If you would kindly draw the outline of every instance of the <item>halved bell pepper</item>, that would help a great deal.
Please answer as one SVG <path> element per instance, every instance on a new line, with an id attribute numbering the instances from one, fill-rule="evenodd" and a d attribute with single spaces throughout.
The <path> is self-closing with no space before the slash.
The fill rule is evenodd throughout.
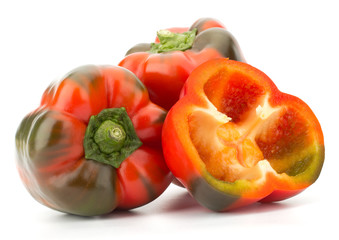
<path id="1" fill-rule="evenodd" d="M 245 61 L 238 44 L 235 38 L 225 28 L 219 21 L 209 18 L 198 19 L 190 28 L 174 28 L 158 31 L 156 39 L 154 43 L 147 43 L 139 44 L 129 50 L 125 58 L 118 65 L 128 69 L 135 73 L 138 78 L 143 82 L 148 89 L 151 101 L 168 110 L 178 100 L 181 89 L 192 70 L 205 61 L 216 58 L 222 58 L 226 57 L 234 60 Z"/>
<path id="2" fill-rule="evenodd" d="M 43 95 L 40 107 L 26 116 L 22 121 L 16 133 L 17 164 L 20 175 L 24 184 L 33 197 L 41 203 L 53 209 L 72 214 L 87 216 L 99 215 L 109 213 L 116 209 L 129 209 L 143 205 L 157 198 L 167 187 L 173 178 L 164 161 L 161 145 L 161 134 L 163 122 L 167 112 L 162 108 L 150 102 L 146 88 L 133 73 L 120 67 L 106 66 L 85 66 L 76 69 L 68 74 L 65 78 L 50 85 Z"/>
<path id="3" fill-rule="evenodd" d="M 259 70 L 245 63 L 224 59 L 207 61 L 192 72 L 183 89 L 182 97 L 172 108 L 169 112 L 164 123 L 162 139 L 165 158 L 168 166 L 177 179 L 186 187 L 194 198 L 202 205 L 212 210 L 223 211 L 232 209 L 259 201 L 268 202 L 283 200 L 299 193 L 316 181 L 320 173 L 324 159 L 324 140 L 320 124 L 311 109 L 299 98 L 280 92 L 268 76 Z"/>

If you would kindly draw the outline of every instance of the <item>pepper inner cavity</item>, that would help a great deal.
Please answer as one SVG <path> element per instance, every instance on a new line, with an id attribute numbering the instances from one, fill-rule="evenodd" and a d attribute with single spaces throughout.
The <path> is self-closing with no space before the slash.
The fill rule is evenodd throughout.
<path id="1" fill-rule="evenodd" d="M 256 143 L 255 138 L 256 132 L 261 126 L 264 120 L 277 111 L 279 109 L 272 109 L 266 103 L 265 99 L 257 108 L 252 110 L 251 117 L 240 124 L 230 121 L 222 124 L 215 116 L 207 111 L 194 111 L 189 117 L 190 137 L 198 152 L 200 157 L 205 164 L 207 171 L 216 178 L 228 182 L 233 182 L 239 179 L 256 180 L 260 179 L 265 171 L 274 171 L 271 167 L 269 163 L 264 157 L 263 153 Z M 265 163 L 259 163 L 260 162 L 267 162 Z"/>

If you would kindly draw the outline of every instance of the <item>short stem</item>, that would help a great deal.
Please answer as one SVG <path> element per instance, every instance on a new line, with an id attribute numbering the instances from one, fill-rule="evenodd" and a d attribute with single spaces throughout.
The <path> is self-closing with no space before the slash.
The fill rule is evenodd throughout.
<path id="1" fill-rule="evenodd" d="M 108 154 L 109 154 L 115 151 L 119 151 L 122 147 L 124 143 L 126 138 L 126 134 L 122 126 L 110 120 L 105 120 L 96 131 L 94 135 L 94 140 L 97 144 L 102 152 Z"/>
<path id="2" fill-rule="evenodd" d="M 152 43 L 150 52 L 153 53 L 158 53 L 176 51 L 184 51 L 191 48 L 195 39 L 196 35 L 197 29 L 193 29 L 192 31 L 188 31 L 183 33 L 174 33 L 167 30 L 161 30 L 157 32 L 158 40 L 159 38 L 160 43 Z"/>
<path id="3" fill-rule="evenodd" d="M 91 117 L 85 133 L 84 142 L 85 159 L 90 159 L 101 163 L 108 164 L 116 168 L 118 168 L 123 161 L 138 148 L 143 144 L 139 139 L 136 133 L 132 122 L 124 108 L 113 108 L 111 109 L 104 109 L 97 115 Z"/>

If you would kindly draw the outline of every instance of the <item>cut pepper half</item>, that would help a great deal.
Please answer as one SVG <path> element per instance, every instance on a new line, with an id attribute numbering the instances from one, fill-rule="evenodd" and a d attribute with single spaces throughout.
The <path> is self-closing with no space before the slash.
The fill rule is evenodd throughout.
<path id="1" fill-rule="evenodd" d="M 320 173 L 324 159 L 324 142 L 321 127 L 315 115 L 305 102 L 296 97 L 280 92 L 272 81 L 264 73 L 248 64 L 226 59 L 219 59 L 206 62 L 193 71 L 186 83 L 182 92 L 183 97 L 173 107 L 166 118 L 163 130 L 163 147 L 166 161 L 170 169 L 179 180 L 203 206 L 216 211 L 223 211 L 252 203 L 257 201 L 268 202 L 286 199 L 299 193 L 316 181 Z"/>

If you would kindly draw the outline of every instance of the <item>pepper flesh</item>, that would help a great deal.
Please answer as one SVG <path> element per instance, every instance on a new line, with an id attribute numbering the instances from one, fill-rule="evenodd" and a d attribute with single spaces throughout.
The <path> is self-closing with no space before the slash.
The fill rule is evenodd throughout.
<path id="1" fill-rule="evenodd" d="M 180 92 L 189 74 L 199 65 L 207 60 L 226 57 L 238 61 L 245 61 L 238 44 L 236 40 L 231 34 L 219 21 L 209 18 L 203 18 L 198 20 L 189 28 L 172 28 L 165 31 L 159 31 L 158 34 L 162 32 L 165 43 L 154 51 L 153 47 L 160 43 L 160 39 L 157 37 L 154 43 L 150 43 L 139 44 L 133 47 L 127 52 L 126 57 L 118 64 L 132 71 L 145 85 L 149 91 L 151 101 L 168 110 L 179 98 Z M 172 33 L 181 33 L 190 37 L 178 36 L 181 42 L 176 45 L 174 44 L 175 40 L 167 41 L 168 35 Z M 195 40 L 192 40 L 190 32 L 196 32 Z M 189 42 L 193 43 L 189 48 L 186 44 Z M 177 49 L 183 49 L 181 52 Z M 161 51 L 164 47 L 165 51 Z"/>
<path id="2" fill-rule="evenodd" d="M 166 162 L 171 171 L 196 199 L 202 205 L 212 210 L 223 211 L 250 204 L 258 201 L 267 202 L 283 200 L 299 193 L 316 181 L 320 173 L 324 159 L 324 143 L 322 131 L 319 122 L 310 108 L 299 98 L 280 92 L 269 78 L 262 72 L 248 64 L 225 59 L 207 61 L 193 71 L 186 83 L 183 90 L 183 97 L 170 109 L 163 128 L 163 148 Z"/>
<path id="3" fill-rule="evenodd" d="M 160 142 L 163 122 L 166 115 L 165 110 L 149 101 L 147 90 L 141 82 L 128 70 L 119 67 L 107 66 L 85 66 L 74 70 L 63 79 L 49 86 L 43 95 L 40 107 L 26 116 L 21 123 L 16 134 L 17 166 L 24 185 L 36 200 L 49 207 L 67 213 L 86 216 L 100 215 L 112 212 L 115 208 L 124 209 L 134 208 L 145 204 L 155 199 L 165 190 L 172 180 L 172 176 L 164 161 Z M 100 118 L 99 124 L 89 130 L 90 121 Z M 86 143 L 86 138 L 87 131 L 90 141 Z M 87 152 L 86 147 L 93 151 Z M 109 120 L 104 119 L 109 115 Z"/>

